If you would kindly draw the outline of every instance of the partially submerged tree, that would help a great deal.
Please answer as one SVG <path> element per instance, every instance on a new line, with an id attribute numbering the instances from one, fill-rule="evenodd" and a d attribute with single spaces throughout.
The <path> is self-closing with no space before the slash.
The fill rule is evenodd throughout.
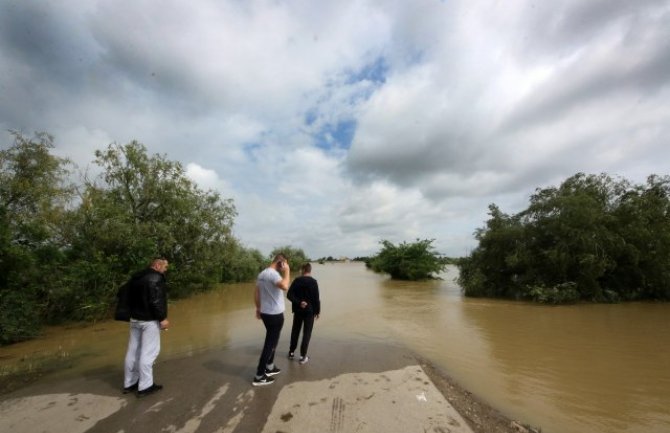
<path id="1" fill-rule="evenodd" d="M 435 274 L 441 272 L 446 266 L 444 261 L 440 255 L 434 251 L 432 244 L 434 239 L 427 239 L 421 240 L 417 239 L 414 243 L 409 243 L 403 242 L 396 246 L 388 240 L 381 240 L 382 247 L 381 251 L 370 259 L 368 263 L 369 267 L 376 272 L 381 272 L 390 274 L 391 278 L 403 280 L 420 280 L 433 278 Z"/>
<path id="2" fill-rule="evenodd" d="M 96 162 L 104 171 L 100 179 L 86 184 L 82 199 L 82 204 L 73 218 L 75 230 L 71 234 L 74 255 L 85 262 L 96 257 L 121 279 L 126 278 L 129 271 L 145 265 L 150 257 L 165 256 L 171 263 L 171 296 L 179 296 L 221 281 L 221 262 L 232 235 L 232 226 L 236 213 L 232 200 L 222 200 L 218 193 L 200 190 L 186 175 L 180 163 L 168 160 L 162 155 L 149 156 L 144 146 L 135 141 L 122 146 L 113 144 L 105 151 L 96 151 Z M 108 286 L 107 296 L 111 296 L 119 281 L 115 281 Z"/>
<path id="3" fill-rule="evenodd" d="M 550 303 L 561 303 L 585 300 L 598 302 L 637 299 L 670 299 L 670 177 L 649 176 L 646 185 L 633 186 L 626 180 L 617 181 L 606 175 L 587 175 L 580 173 L 569 178 L 558 187 L 539 189 L 532 195 L 527 209 L 513 216 L 505 215 L 494 205 L 490 205 L 490 217 L 485 228 L 477 230 L 476 235 L 479 245 L 469 256 L 459 261 L 460 273 L 459 281 L 467 296 L 479 296 L 527 299 Z"/>
<path id="4" fill-rule="evenodd" d="M 236 211 L 231 199 L 222 199 L 217 192 L 200 190 L 186 175 L 180 163 L 168 160 L 164 155 L 149 155 L 146 148 L 136 141 L 123 145 L 112 144 L 102 151 L 95 152 L 95 162 L 102 170 L 101 176 L 93 180 L 85 179 L 78 189 L 69 182 L 70 162 L 52 155 L 53 139 L 47 134 L 37 134 L 31 139 L 15 132 L 13 144 L 0 148 L 0 345 L 35 337 L 43 324 L 71 320 L 90 321 L 108 317 L 117 287 L 134 271 L 147 265 L 151 258 L 162 255 L 170 261 L 170 296 L 184 296 L 223 281 L 247 281 L 254 278 L 265 261 L 260 252 L 242 247 L 231 233 Z M 303 255 L 288 253 L 301 262 L 305 253 L 299 252 Z"/>
<path id="5" fill-rule="evenodd" d="M 230 283 L 254 281 L 259 273 L 267 264 L 266 259 L 259 250 L 245 247 L 236 239 L 232 238 L 227 243 L 224 249 L 224 253 L 223 258 L 220 264 L 222 271 L 221 281 L 225 283 Z"/>
<path id="6" fill-rule="evenodd" d="M 16 132 L 12 132 L 13 144 L 0 152 L 0 344 L 31 338 L 37 333 L 50 306 L 49 290 L 58 275 L 57 269 L 62 262 L 64 245 L 61 230 L 63 218 L 74 188 L 68 181 L 69 161 L 52 155 L 53 137 L 44 133 L 39 133 L 30 139 Z"/>

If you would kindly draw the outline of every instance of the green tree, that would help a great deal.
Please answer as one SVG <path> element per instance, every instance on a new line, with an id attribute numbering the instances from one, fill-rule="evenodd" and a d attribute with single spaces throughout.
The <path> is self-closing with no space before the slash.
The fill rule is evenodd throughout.
<path id="1" fill-rule="evenodd" d="M 232 200 L 222 198 L 215 192 L 201 190 L 187 178 L 181 165 L 161 155 L 148 155 L 145 147 L 136 141 L 123 145 L 112 144 L 106 150 L 95 152 L 95 163 L 102 168 L 102 175 L 92 180 L 84 179 L 74 200 L 75 187 L 69 182 L 70 162 L 51 155 L 54 140 L 47 134 L 36 134 L 32 140 L 14 132 L 14 144 L 0 151 L 0 345 L 36 336 L 42 324 L 70 320 L 90 321 L 108 317 L 117 288 L 134 271 L 147 265 L 151 257 L 164 256 L 171 262 L 170 291 L 172 297 L 184 296 L 223 281 L 246 281 L 254 278 L 264 261 L 259 251 L 242 247 L 231 233 L 236 212 Z"/>
<path id="2" fill-rule="evenodd" d="M 522 228 L 518 217 L 508 215 L 504 213 L 495 205 L 491 204 L 489 208 L 490 219 L 488 220 L 485 228 L 479 229 L 475 232 L 475 237 L 479 242 L 479 247 L 473 251 L 468 259 L 459 261 L 460 273 L 459 279 L 466 295 L 477 297 L 507 297 L 512 295 L 518 284 L 517 275 L 522 274 L 528 265 L 528 252 L 519 233 Z"/>
<path id="3" fill-rule="evenodd" d="M 369 266 L 376 272 L 381 272 L 390 274 L 391 278 L 405 280 L 419 280 L 432 278 L 433 274 L 441 272 L 445 267 L 444 262 L 439 254 L 435 252 L 432 245 L 433 239 L 427 239 L 421 240 L 417 239 L 414 243 L 409 243 L 403 242 L 397 246 L 386 240 L 381 240 L 382 247 L 381 251 L 370 259 Z"/>
<path id="4" fill-rule="evenodd" d="M 63 259 L 63 240 L 60 229 L 65 211 L 72 196 L 73 187 L 68 180 L 70 161 L 52 155 L 53 139 L 49 134 L 38 133 L 31 139 L 12 131 L 13 144 L 0 152 L 0 343 L 4 344 L 33 337 L 38 333 L 49 307 L 50 298 L 49 293 Z"/>
<path id="5" fill-rule="evenodd" d="M 247 248 L 241 245 L 237 239 L 232 238 L 226 245 L 225 250 L 221 264 L 222 268 L 222 275 L 221 282 L 228 283 L 244 282 L 253 281 L 266 264 L 266 259 L 259 250 L 255 249 Z"/>
<path id="6" fill-rule="evenodd" d="M 541 260 L 534 263 L 533 269 L 539 269 L 540 273 L 534 276 L 535 280 L 542 279 L 545 285 L 550 286 L 567 282 L 573 282 L 579 287 L 583 297 L 600 300 L 604 295 L 600 280 L 616 266 L 609 253 L 616 236 L 612 229 L 616 224 L 610 212 L 615 204 L 617 191 L 627 188 L 625 182 L 616 182 L 607 175 L 589 176 L 580 173 L 563 182 L 559 189 L 551 188 L 543 190 L 531 197 L 531 203 L 527 211 L 522 213 L 522 217 L 526 217 L 529 234 L 540 245 L 534 245 L 534 250 L 541 250 L 547 253 Z"/>
<path id="7" fill-rule="evenodd" d="M 619 198 L 612 216 L 617 220 L 616 233 L 618 242 L 614 251 L 617 267 L 604 282 L 625 299 L 645 298 L 658 299 L 670 299 L 670 176 L 648 176 L 646 186 L 639 185 L 622 193 Z"/>
<path id="8" fill-rule="evenodd" d="M 558 187 L 539 189 L 532 195 L 527 209 L 513 216 L 504 215 L 493 205 L 486 227 L 475 232 L 479 245 L 469 256 L 459 261 L 460 274 L 459 281 L 467 296 L 484 296 L 533 299 L 540 302 L 561 303 L 583 300 L 602 302 L 641 298 L 670 299 L 670 275 L 667 270 L 670 263 L 670 208 L 669 179 L 651 176 L 645 186 L 632 186 L 627 180 L 615 180 L 605 174 L 589 175 L 579 173 L 567 179 Z"/>
<path id="9" fill-rule="evenodd" d="M 72 246 L 72 260 L 95 268 L 104 267 L 103 272 L 93 273 L 84 272 L 74 290 L 87 292 L 87 303 L 97 298 L 97 305 L 89 310 L 99 314 L 108 307 L 118 285 L 128 277 L 128 273 L 145 265 L 151 257 L 164 256 L 170 261 L 170 294 L 174 297 L 184 296 L 195 290 L 201 290 L 222 280 L 221 263 L 224 257 L 226 243 L 232 238 L 231 231 L 236 212 L 232 200 L 222 200 L 218 194 L 211 191 L 203 192 L 185 176 L 185 172 L 180 163 L 167 160 L 164 155 L 149 156 L 144 145 L 134 141 L 123 146 L 112 144 L 104 151 L 96 151 L 96 162 L 104 171 L 99 179 L 86 182 L 81 205 L 72 216 L 70 239 Z"/>

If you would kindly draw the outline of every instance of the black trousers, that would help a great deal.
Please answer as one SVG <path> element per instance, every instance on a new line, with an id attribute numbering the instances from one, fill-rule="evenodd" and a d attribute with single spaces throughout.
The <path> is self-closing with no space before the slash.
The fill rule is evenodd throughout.
<path id="1" fill-rule="evenodd" d="M 284 317 L 283 313 L 275 315 L 261 314 L 261 318 L 266 329 L 266 336 L 262 352 L 259 361 L 256 375 L 261 376 L 265 374 L 266 365 L 274 363 L 275 351 L 279 341 L 280 335 L 284 322 Z"/>
<path id="2" fill-rule="evenodd" d="M 297 346 L 301 328 L 304 328 L 302 340 L 300 348 L 300 355 L 304 357 L 307 353 L 312 332 L 315 318 L 314 314 L 308 314 L 294 313 L 289 352 L 294 353 Z"/>

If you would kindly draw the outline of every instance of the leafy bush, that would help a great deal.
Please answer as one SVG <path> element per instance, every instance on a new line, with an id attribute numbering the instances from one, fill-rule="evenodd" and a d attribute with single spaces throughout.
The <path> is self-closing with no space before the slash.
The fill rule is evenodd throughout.
<path id="1" fill-rule="evenodd" d="M 2 345 L 25 340 L 36 337 L 39 333 L 42 323 L 40 319 L 40 308 L 34 296 L 29 293 L 25 293 L 5 291 L 0 293 L 0 344 Z"/>
<path id="2" fill-rule="evenodd" d="M 634 185 L 624 180 L 616 181 L 604 174 L 598 176 L 579 173 L 563 182 L 560 186 L 536 190 L 527 209 L 515 215 L 505 215 L 494 204 L 489 207 L 490 218 L 484 227 L 474 233 L 479 244 L 468 256 L 457 261 L 460 271 L 459 281 L 466 296 L 482 296 L 512 298 L 528 298 L 539 302 L 562 303 L 580 300 L 598 302 L 616 302 L 620 300 L 647 299 L 670 300 L 670 177 L 649 176 L 646 185 Z"/>
<path id="3" fill-rule="evenodd" d="M 535 286 L 526 288 L 529 297 L 536 302 L 548 304 L 562 304 L 573 303 L 579 300 L 580 295 L 576 287 L 576 283 L 572 282 L 569 282 L 552 287 Z"/>
<path id="4" fill-rule="evenodd" d="M 376 272 L 381 272 L 390 274 L 391 278 L 403 280 L 419 280 L 432 278 L 433 274 L 443 271 L 446 265 L 440 255 L 433 251 L 432 242 L 435 240 L 421 240 L 417 239 L 415 243 L 409 243 L 403 242 L 397 246 L 386 240 L 381 241 L 383 248 L 379 253 L 366 262 L 369 267 Z"/>
<path id="5" fill-rule="evenodd" d="M 226 252 L 222 261 L 222 275 L 221 282 L 228 283 L 244 282 L 253 281 L 266 264 L 266 260 L 263 256 L 261 252 L 255 249 L 248 249 L 239 244 L 238 240 L 232 240 L 230 244 L 226 247 Z"/>
<path id="6" fill-rule="evenodd" d="M 50 150 L 53 146 L 52 137 L 47 134 L 37 134 L 31 139 L 13 132 L 14 142 L 0 153 L 0 343 L 5 344 L 30 338 L 36 335 L 46 319 L 44 312 L 49 296 L 52 280 L 52 270 L 56 269 L 61 257 L 60 251 L 66 247 L 61 236 L 65 206 L 74 189 L 65 180 L 68 175 L 68 161 L 51 155 Z"/>
<path id="7" fill-rule="evenodd" d="M 52 156 L 52 136 L 42 133 L 30 138 L 14 133 L 14 142 L 0 150 L 0 343 L 7 344 L 36 336 L 43 324 L 70 320 L 91 321 L 109 317 L 116 290 L 132 273 L 146 266 L 152 257 L 163 256 L 170 260 L 169 289 L 171 297 L 182 297 L 224 281 L 246 281 L 255 277 L 264 260 L 258 251 L 241 248 L 231 233 L 236 211 L 231 199 L 222 199 L 217 192 L 200 190 L 186 175 L 182 165 L 161 155 L 149 155 L 146 148 L 136 141 L 123 145 L 113 144 L 103 151 L 95 151 L 95 163 L 101 168 L 102 174 L 93 180 L 86 178 L 77 188 L 69 183 L 69 161 Z"/>

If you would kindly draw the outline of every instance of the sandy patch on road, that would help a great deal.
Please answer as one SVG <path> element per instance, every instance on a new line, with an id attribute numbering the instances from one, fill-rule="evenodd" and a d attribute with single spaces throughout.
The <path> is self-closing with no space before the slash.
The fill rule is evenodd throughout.
<path id="1" fill-rule="evenodd" d="M 330 379 L 308 382 L 294 382 L 281 390 L 264 427 L 263 433 L 310 431 L 333 432 L 446 432 L 472 433 L 471 429 L 436 387 L 420 366 L 414 365 L 402 369 L 377 373 L 346 373 Z"/>
<path id="2" fill-rule="evenodd" d="M 100 420 L 121 409 L 127 402 L 122 398 L 108 397 L 89 394 L 48 394 L 12 399 L 0 403 L 0 431 L 16 433 L 64 433 L 82 433 L 88 430 Z"/>

